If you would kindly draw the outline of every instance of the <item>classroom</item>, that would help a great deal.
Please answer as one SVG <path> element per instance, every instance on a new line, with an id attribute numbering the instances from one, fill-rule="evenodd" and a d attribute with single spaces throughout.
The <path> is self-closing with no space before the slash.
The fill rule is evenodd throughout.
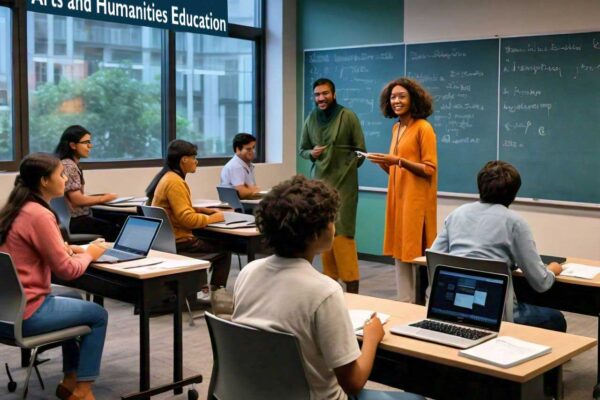
<path id="1" fill-rule="evenodd" d="M 191 141 L 198 162 L 184 178 L 193 199 L 219 199 L 223 166 L 239 152 L 230 145 L 237 133 L 246 132 L 257 138 L 250 161 L 258 190 L 273 188 L 297 174 L 314 176 L 313 158 L 301 156 L 306 119 L 315 107 L 314 80 L 329 77 L 337 87 L 337 102 L 357 114 L 369 152 L 388 153 L 396 119 L 383 117 L 378 98 L 386 82 L 405 76 L 417 79 L 433 97 L 433 114 L 427 119 L 435 131 L 438 158 L 435 233 L 440 234 L 453 211 L 479 199 L 476 175 L 487 161 L 499 159 L 513 163 L 522 175 L 521 190 L 509 208 L 527 223 L 539 253 L 600 265 L 600 5 L 596 0 L 551 1 L 401 0 L 176 0 L 152 4 L 135 0 L 99 2 L 0 0 L 0 205 L 7 203 L 22 161 L 31 152 L 55 153 L 65 127 L 81 125 L 92 135 L 74 141 L 87 147 L 81 180 L 86 193 L 141 198 L 164 165 L 173 140 Z M 432 398 L 482 398 L 467 391 L 460 397 L 460 381 L 472 379 L 471 388 L 504 387 L 503 398 L 600 399 L 598 347 L 600 304 L 600 275 L 585 282 L 561 277 L 547 294 L 531 291 L 522 275 L 513 280 L 508 290 L 530 302 L 561 310 L 568 326 L 566 334 L 547 331 L 551 354 L 505 370 L 465 360 L 439 345 L 416 346 L 414 351 L 438 353 L 426 368 L 442 377 L 431 385 L 417 376 L 428 356 L 415 356 L 412 349 L 400 349 L 397 360 L 389 348 L 410 345 L 417 340 L 390 334 L 389 328 L 399 317 L 394 257 L 384 252 L 388 177 L 375 163 L 366 160 L 359 169 L 354 239 L 360 268 L 360 297 L 344 293 L 347 308 L 371 308 L 390 317 L 366 389 L 401 390 Z M 184 311 L 176 318 L 172 312 L 152 313 L 152 300 L 141 310 L 133 293 L 102 296 L 109 320 L 101 371 L 93 389 L 95 398 L 194 398 L 194 393 L 205 399 L 212 390 L 213 349 L 204 313 L 211 307 L 188 312 L 183 299 L 174 300 Z M 183 271 L 191 277 L 175 284 L 165 278 L 159 283 L 185 291 L 200 274 L 209 286 L 225 286 L 230 294 L 248 262 L 270 256 L 254 236 L 232 239 L 225 227 L 215 240 L 231 242 L 229 276 L 206 275 L 207 263 Z M 0 361 L 12 375 L 0 371 L 0 398 L 21 398 L 27 367 L 18 348 L 0 343 Z M 56 385 L 63 378 L 60 348 L 51 348 L 37 357 L 51 360 L 39 365 L 45 388 L 32 373 L 27 398 L 53 398 Z M 417 303 L 424 304 L 428 270 L 425 258 L 412 257 Z M 100 236 L 116 237 L 127 215 L 97 202 L 86 204 L 118 222 L 117 229 Z M 539 331 L 522 331 L 509 324 L 509 333 L 535 342 Z M 154 393 L 134 394 L 188 377 L 189 382 Z M 324 267 L 319 255 L 313 264 L 320 273 Z M 14 377 L 16 393 L 6 389 Z M 152 194 L 164 193 L 157 181 Z M 140 278 L 134 268 L 125 278 Z M 192 235 L 204 238 L 195 228 Z"/>

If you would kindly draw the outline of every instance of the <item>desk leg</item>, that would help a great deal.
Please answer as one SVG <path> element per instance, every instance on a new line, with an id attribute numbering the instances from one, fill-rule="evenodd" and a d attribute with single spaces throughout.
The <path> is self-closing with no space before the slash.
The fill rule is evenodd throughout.
<path id="1" fill-rule="evenodd" d="M 178 281 L 174 282 L 176 295 L 175 302 L 175 307 L 173 315 L 173 335 L 174 333 L 173 342 L 174 361 L 173 368 L 173 382 L 181 382 L 183 375 L 182 342 L 182 310 L 183 304 L 182 300 L 185 294 L 181 291 L 181 286 Z M 175 387 L 173 391 L 175 395 L 183 393 L 182 387 Z"/>
<path id="2" fill-rule="evenodd" d="M 150 344 L 149 325 L 149 307 L 146 300 L 146 295 L 147 289 L 144 284 L 141 290 L 139 315 L 140 343 L 140 391 L 147 391 L 150 387 L 150 361 L 149 348 Z"/>
<path id="3" fill-rule="evenodd" d="M 600 346 L 597 346 L 597 380 L 593 390 L 593 398 L 595 399 L 599 399 L 600 397 Z M 600 341 L 600 312 L 598 315 L 598 328 L 597 337 Z"/>
<path id="4" fill-rule="evenodd" d="M 258 247 L 260 243 L 260 239 L 254 238 L 256 237 L 252 237 L 247 240 L 246 248 L 247 260 L 248 263 L 255 260 L 256 258 L 256 252 Z"/>

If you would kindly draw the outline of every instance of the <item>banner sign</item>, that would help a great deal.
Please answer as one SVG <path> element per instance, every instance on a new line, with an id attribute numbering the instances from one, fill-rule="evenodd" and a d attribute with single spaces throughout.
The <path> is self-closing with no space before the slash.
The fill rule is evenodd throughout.
<path id="1" fill-rule="evenodd" d="M 134 25 L 138 25 L 204 34 L 223 36 L 228 36 L 228 17 L 227 0 L 148 0 L 144 1 L 140 0 L 26 0 L 28 11 L 99 20 Z"/>

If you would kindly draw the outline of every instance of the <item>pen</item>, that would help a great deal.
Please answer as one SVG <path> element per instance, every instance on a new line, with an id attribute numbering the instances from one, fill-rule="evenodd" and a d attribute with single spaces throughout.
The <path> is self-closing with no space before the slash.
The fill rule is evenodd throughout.
<path id="1" fill-rule="evenodd" d="M 229 225 L 241 223 L 245 223 L 248 221 L 245 221 L 241 220 L 243 221 L 238 221 L 226 222 L 225 225 Z"/>
<path id="2" fill-rule="evenodd" d="M 366 319 L 364 324 L 365 326 L 369 324 L 373 318 L 375 318 L 377 316 L 377 312 L 375 310 L 368 319 Z"/>
<path id="3" fill-rule="evenodd" d="M 149 264 L 137 265 L 125 267 L 122 268 L 124 269 L 131 269 L 144 267 L 156 265 L 163 263 L 163 261 L 156 261 L 158 262 L 147 263 Z"/>

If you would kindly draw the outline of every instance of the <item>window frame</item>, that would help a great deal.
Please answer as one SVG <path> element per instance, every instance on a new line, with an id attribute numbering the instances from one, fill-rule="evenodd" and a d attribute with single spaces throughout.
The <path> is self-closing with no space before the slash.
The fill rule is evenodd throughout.
<path id="1" fill-rule="evenodd" d="M 26 0 L 0 0 L 0 5 L 8 8 L 11 12 L 12 47 L 11 51 L 12 63 L 12 93 L 13 161 L 0 161 L 0 170 L 17 171 L 22 158 L 29 153 L 29 114 L 27 40 L 27 13 Z M 253 27 L 229 23 L 229 37 L 253 41 L 255 46 L 254 65 L 254 105 L 253 109 L 254 133 L 257 138 L 257 156 L 255 162 L 265 162 L 265 117 L 264 106 L 266 35 L 265 23 L 266 19 L 266 0 L 258 0 L 260 11 L 260 27 Z M 161 153 L 165 156 L 168 143 L 176 138 L 176 51 L 175 30 L 162 29 L 161 34 L 163 44 L 161 54 L 161 122 Z M 114 160 L 81 162 L 85 169 L 109 169 L 154 167 L 163 165 L 165 159 Z M 223 166 L 231 157 L 202 157 L 201 166 Z"/>

